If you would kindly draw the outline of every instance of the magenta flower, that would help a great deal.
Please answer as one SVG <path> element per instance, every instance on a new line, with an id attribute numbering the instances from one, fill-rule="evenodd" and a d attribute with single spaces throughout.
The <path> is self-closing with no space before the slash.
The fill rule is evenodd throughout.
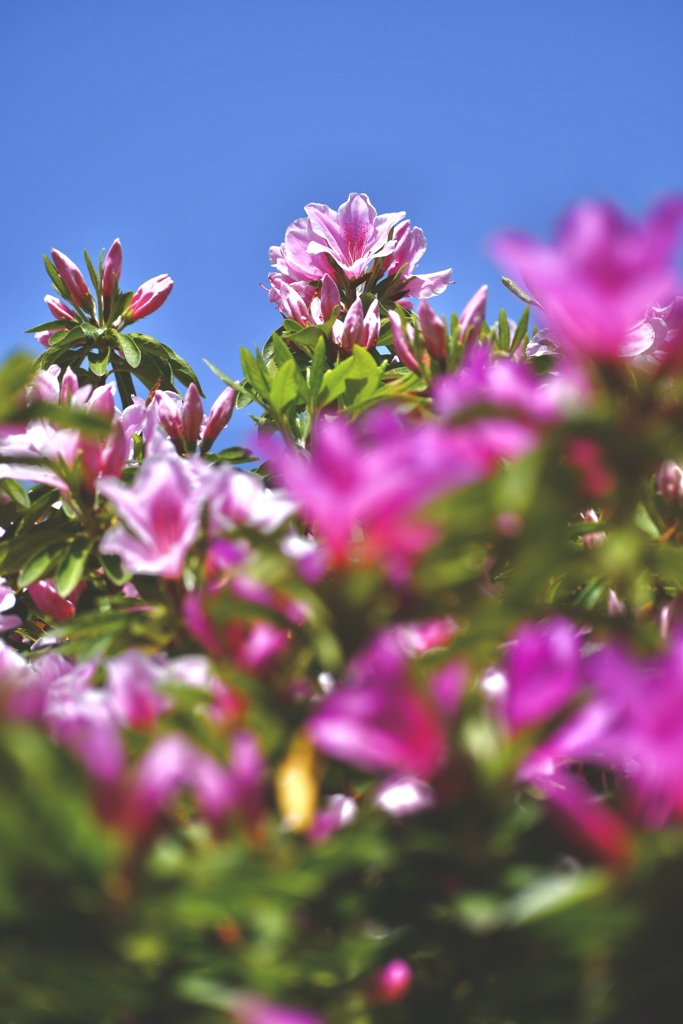
<path id="1" fill-rule="evenodd" d="M 256 995 L 244 995 L 237 1000 L 236 1005 L 232 1009 L 239 1024 L 324 1024 L 323 1019 L 317 1015 L 303 1009 L 287 1007 L 269 1002 Z"/>
<path id="2" fill-rule="evenodd" d="M 127 571 L 176 579 L 181 576 L 187 554 L 198 537 L 203 499 L 203 493 L 196 476 L 186 461 L 176 457 L 147 459 L 131 487 L 109 477 L 100 483 L 100 491 L 114 506 L 121 521 L 104 535 L 100 545 L 101 553 L 118 555 Z"/>
<path id="3" fill-rule="evenodd" d="M 428 701 L 412 687 L 408 677 L 408 661 L 393 638 L 386 635 L 378 638 L 349 664 L 347 679 L 331 692 L 308 721 L 306 731 L 312 741 L 323 753 L 369 772 L 400 772 L 428 779 L 441 767 L 446 755 L 446 740 L 434 710 Z"/>
<path id="4" fill-rule="evenodd" d="M 629 334 L 646 316 L 650 307 L 662 297 L 669 298 L 675 291 L 674 255 L 683 222 L 683 199 L 677 198 L 659 203 L 641 223 L 628 219 L 616 208 L 606 203 L 586 202 L 574 206 L 561 224 L 554 244 L 543 244 L 521 234 L 501 235 L 494 241 L 494 257 L 519 277 L 541 306 L 552 336 L 569 350 L 604 359 L 617 359 L 629 354 Z"/>
<path id="5" fill-rule="evenodd" d="M 508 684 L 504 702 L 505 715 L 513 730 L 532 728 L 548 720 L 562 710 L 584 688 L 579 637 L 575 624 L 563 618 L 556 617 L 537 623 L 528 623 L 521 626 L 507 646 L 505 658 L 505 672 Z"/>
<path id="6" fill-rule="evenodd" d="M 166 273 L 145 282 L 138 288 L 124 314 L 124 321 L 129 322 L 138 320 L 149 315 L 156 310 L 165 302 L 173 287 L 174 282 Z"/>

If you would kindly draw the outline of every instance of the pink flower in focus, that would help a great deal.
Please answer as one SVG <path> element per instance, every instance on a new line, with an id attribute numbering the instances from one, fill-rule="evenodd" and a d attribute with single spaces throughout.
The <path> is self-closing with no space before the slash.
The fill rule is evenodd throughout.
<path id="1" fill-rule="evenodd" d="M 389 239 L 390 230 L 405 216 L 404 212 L 379 215 L 365 194 L 352 193 L 346 202 L 336 212 L 323 204 L 310 203 L 305 208 L 311 227 L 312 236 L 307 247 L 307 253 L 316 256 L 331 257 L 349 279 L 358 279 L 371 261 L 393 253 L 397 243 Z M 328 262 L 328 269 L 334 265 Z"/>
<path id="2" fill-rule="evenodd" d="M 173 287 L 174 282 L 167 274 L 163 274 L 147 281 L 140 286 L 134 294 L 130 304 L 124 312 L 124 321 L 129 322 L 138 320 L 149 315 L 156 310 L 165 302 Z"/>
<path id="3" fill-rule="evenodd" d="M 641 321 L 659 297 L 673 295 L 676 281 L 673 259 L 683 220 L 683 199 L 675 198 L 659 203 L 641 223 L 628 219 L 615 207 L 607 203 L 585 202 L 574 206 L 562 222 L 554 244 L 543 244 L 521 234 L 501 235 L 494 241 L 493 252 L 496 259 L 522 280 L 541 306 L 551 333 L 570 350 L 602 359 L 618 359 L 628 355 L 629 332 Z"/>

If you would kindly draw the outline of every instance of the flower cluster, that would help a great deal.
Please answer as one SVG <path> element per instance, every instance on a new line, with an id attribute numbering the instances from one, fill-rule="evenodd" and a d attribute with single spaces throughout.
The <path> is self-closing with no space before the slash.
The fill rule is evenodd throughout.
<path id="1" fill-rule="evenodd" d="M 287 319 L 260 353 L 242 353 L 246 379 L 228 386 L 207 413 L 192 368 L 154 338 L 122 329 L 160 306 L 172 286 L 165 276 L 122 294 L 120 242 L 90 272 L 94 292 L 69 258 L 53 250 L 50 346 L 17 382 L 0 426 L 0 824 L 0 967 L 13 1020 L 55 1004 L 59 1019 L 235 1021 L 239 1024 L 311 1024 L 420 1019 L 507 1022 L 595 1020 L 639 1024 L 678 992 L 678 968 L 664 967 L 660 937 L 678 933 L 677 885 L 683 858 L 683 398 L 674 245 L 683 217 L 681 201 L 666 201 L 638 224 L 604 203 L 581 204 L 570 212 L 554 245 L 503 235 L 496 251 L 520 276 L 548 326 L 529 332 L 529 312 L 488 325 L 484 286 L 447 327 L 425 301 L 445 288 L 451 273 L 416 274 L 425 238 L 401 213 L 378 215 L 365 195 L 352 194 L 338 211 L 313 203 L 272 251 L 271 296 Z M 262 406 L 254 449 L 216 448 L 239 397 Z M 63 947 L 78 958 L 78 970 L 53 970 Z"/>

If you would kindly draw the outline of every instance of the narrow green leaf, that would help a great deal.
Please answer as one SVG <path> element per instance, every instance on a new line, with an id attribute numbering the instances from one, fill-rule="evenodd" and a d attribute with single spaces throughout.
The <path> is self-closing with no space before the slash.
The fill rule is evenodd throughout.
<path id="1" fill-rule="evenodd" d="M 18 581 L 18 587 L 26 587 L 33 583 L 50 575 L 54 566 L 62 554 L 64 549 L 62 544 L 50 544 L 27 558 L 19 574 Z"/>
<path id="2" fill-rule="evenodd" d="M 511 348 L 513 352 L 518 348 L 527 332 L 530 312 L 529 306 L 526 306 L 519 320 L 512 339 Z"/>
<path id="3" fill-rule="evenodd" d="M 55 574 L 55 582 L 59 595 L 65 598 L 69 596 L 80 582 L 84 574 L 93 542 L 84 536 L 80 536 L 75 538 L 67 547 L 60 562 Z"/>
<path id="4" fill-rule="evenodd" d="M 7 478 L 0 481 L 0 490 L 18 505 L 25 509 L 31 508 L 31 499 L 27 490 L 17 481 Z"/>
<path id="5" fill-rule="evenodd" d="M 498 348 L 506 352 L 510 350 L 510 332 L 509 323 L 504 309 L 501 309 L 498 320 Z"/>
<path id="6" fill-rule="evenodd" d="M 69 329 L 65 325 L 71 324 L 74 322 L 64 319 L 61 320 L 53 320 L 36 325 L 24 331 L 27 334 L 34 334 L 39 332 Z"/>
<path id="7" fill-rule="evenodd" d="M 96 294 L 98 294 L 100 290 L 100 281 L 87 250 L 84 249 L 84 256 L 86 265 Z"/>
<path id="8" fill-rule="evenodd" d="M 308 381 L 311 400 L 314 406 L 322 388 L 323 378 L 325 373 L 328 368 L 326 346 L 325 339 L 321 336 L 318 341 L 314 350 L 312 359 L 308 374 Z"/>
<path id="9" fill-rule="evenodd" d="M 66 286 L 62 281 L 56 269 L 47 255 L 44 255 L 43 258 L 47 272 L 53 284 L 59 295 L 67 301 L 71 303 L 71 296 Z"/>
<path id="10" fill-rule="evenodd" d="M 257 360 L 247 348 L 241 348 L 240 352 L 241 364 L 245 377 L 257 394 L 262 396 L 267 397 L 269 392 L 269 377 L 261 368 Z"/>

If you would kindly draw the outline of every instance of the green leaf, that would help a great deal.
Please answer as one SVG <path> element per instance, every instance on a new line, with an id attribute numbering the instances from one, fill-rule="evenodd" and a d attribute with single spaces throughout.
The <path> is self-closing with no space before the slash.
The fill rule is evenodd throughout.
<path id="1" fill-rule="evenodd" d="M 280 368 L 290 362 L 294 362 L 294 357 L 291 351 L 281 337 L 273 333 L 269 342 L 272 346 L 272 357 L 277 367 Z M 265 351 L 264 349 L 264 359 L 265 357 Z"/>
<path id="2" fill-rule="evenodd" d="M 98 294 L 100 289 L 100 281 L 87 250 L 84 249 L 84 256 L 86 265 L 96 294 Z"/>
<path id="3" fill-rule="evenodd" d="M 12 479 L 7 478 L 0 480 L 0 490 L 18 505 L 25 509 L 31 508 L 31 499 L 28 492 L 19 482 Z"/>
<path id="4" fill-rule="evenodd" d="M 527 332 L 530 312 L 529 305 L 524 310 L 518 322 L 512 339 L 511 348 L 513 352 L 518 348 Z"/>
<path id="5" fill-rule="evenodd" d="M 297 379 L 298 369 L 293 359 L 280 368 L 272 382 L 269 397 L 269 403 L 277 413 L 283 414 L 288 407 L 295 402 L 300 395 L 300 383 Z"/>
<path id="6" fill-rule="evenodd" d="M 18 581 L 18 587 L 26 587 L 33 583 L 50 575 L 53 568 L 62 554 L 64 549 L 62 544 L 51 544 L 28 557 L 19 574 Z"/>
<path id="7" fill-rule="evenodd" d="M 325 339 L 321 336 L 316 344 L 308 374 L 308 382 L 311 399 L 314 406 L 321 390 L 325 373 L 328 368 L 326 344 Z"/>
<path id="8" fill-rule="evenodd" d="M 62 281 L 56 269 L 47 255 L 44 255 L 43 258 L 47 272 L 58 294 L 67 301 L 71 303 L 71 296 L 66 286 Z"/>
<path id="9" fill-rule="evenodd" d="M 55 576 L 55 582 L 59 595 L 65 598 L 69 596 L 80 582 L 85 571 L 89 555 L 93 545 L 93 541 L 86 537 L 80 536 L 75 538 L 67 547 L 57 569 Z"/>
<path id="10" fill-rule="evenodd" d="M 128 365 L 135 369 L 140 365 L 141 359 L 141 352 L 139 347 L 131 338 L 124 334 L 119 334 L 118 338 L 122 353 Z"/>
<path id="11" fill-rule="evenodd" d="M 88 363 L 92 371 L 96 376 L 103 377 L 106 375 L 109 363 L 110 353 L 108 347 L 103 354 L 96 355 L 95 353 L 91 352 L 88 353 Z"/>
<path id="12" fill-rule="evenodd" d="M 26 330 L 24 333 L 29 334 L 33 334 L 46 331 L 52 331 L 68 329 L 65 325 L 71 324 L 74 322 L 66 319 L 65 319 L 53 320 L 36 325 L 31 328 Z"/>
<path id="13" fill-rule="evenodd" d="M 500 349 L 506 352 L 510 350 L 510 329 L 508 320 L 504 309 L 501 309 L 498 321 L 498 344 Z"/>
<path id="14" fill-rule="evenodd" d="M 269 377 L 261 368 L 257 360 L 249 350 L 245 348 L 241 348 L 240 352 L 241 364 L 245 377 L 256 393 L 258 395 L 267 398 L 269 393 Z"/>

